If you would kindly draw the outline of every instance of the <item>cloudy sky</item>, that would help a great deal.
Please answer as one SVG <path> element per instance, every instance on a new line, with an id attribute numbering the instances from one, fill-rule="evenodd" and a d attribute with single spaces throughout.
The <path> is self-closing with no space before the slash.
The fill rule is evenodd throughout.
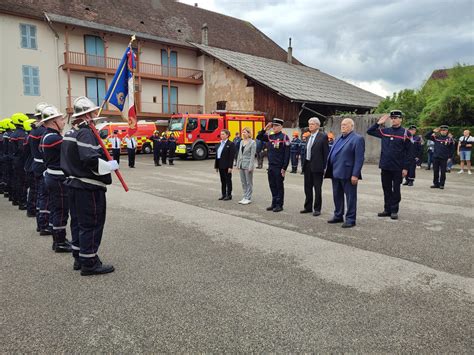
<path id="1" fill-rule="evenodd" d="M 419 88 L 434 69 L 451 67 L 456 63 L 474 64 L 474 0 L 272 0 L 179 0 L 184 3 L 193 4 L 197 2 L 200 7 L 249 21 L 282 47 L 287 49 L 288 37 L 292 37 L 293 55 L 303 63 L 350 82 L 375 93 L 384 96 L 405 88 Z"/>

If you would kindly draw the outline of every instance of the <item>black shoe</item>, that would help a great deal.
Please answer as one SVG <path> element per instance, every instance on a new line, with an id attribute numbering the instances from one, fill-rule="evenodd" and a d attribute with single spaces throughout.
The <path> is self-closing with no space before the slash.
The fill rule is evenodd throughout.
<path id="1" fill-rule="evenodd" d="M 274 208 L 273 211 L 274 212 L 279 212 L 283 211 L 283 208 L 280 206 L 278 206 Z"/>
<path id="2" fill-rule="evenodd" d="M 300 211 L 301 214 L 312 213 L 312 212 L 313 211 L 304 209 Z"/>
<path id="3" fill-rule="evenodd" d="M 412 181 L 410 181 L 405 185 L 410 186 L 414 186 L 414 182 Z"/>
<path id="4" fill-rule="evenodd" d="M 342 223 L 343 221 L 342 217 L 341 219 L 335 218 L 333 218 L 327 221 L 327 223 L 331 224 Z"/>
<path id="5" fill-rule="evenodd" d="M 391 213 L 390 218 L 393 220 L 398 220 L 398 214 L 396 213 Z"/>
<path id="6" fill-rule="evenodd" d="M 226 196 L 220 196 L 222 197 L 218 198 L 218 200 L 224 200 Z"/>
<path id="7" fill-rule="evenodd" d="M 80 270 L 81 270 L 81 264 L 79 260 L 75 258 L 73 265 L 73 270 L 77 271 Z"/>
<path id="8" fill-rule="evenodd" d="M 440 189 L 444 189 L 444 186 L 442 185 L 439 186 Z"/>
<path id="9" fill-rule="evenodd" d="M 40 232 L 41 230 L 38 226 L 36 229 L 36 232 Z"/>
<path id="10" fill-rule="evenodd" d="M 36 213 L 33 213 L 27 212 L 26 216 L 27 214 L 27 217 L 36 217 Z"/>
<path id="11" fill-rule="evenodd" d="M 174 163 L 172 162 L 170 162 L 169 165 L 174 165 Z"/>
<path id="12" fill-rule="evenodd" d="M 46 229 L 44 230 L 40 230 L 39 234 L 41 235 L 39 236 L 45 236 L 52 235 L 51 231 L 50 230 L 46 230 Z"/>
<path id="13" fill-rule="evenodd" d="M 110 273 L 114 271 L 114 267 L 111 265 L 104 265 L 99 261 L 97 261 L 95 265 L 91 266 L 87 266 L 83 265 L 81 267 L 81 276 L 84 276 L 97 275 Z"/>
<path id="14" fill-rule="evenodd" d="M 5 191 L 4 193 L 4 197 L 7 198 L 9 197 L 9 193 Z"/>
<path id="15" fill-rule="evenodd" d="M 378 217 L 390 217 L 391 215 L 391 213 L 386 211 L 385 211 L 382 212 L 377 214 Z"/>
<path id="16" fill-rule="evenodd" d="M 70 243 L 66 241 L 67 242 L 57 243 L 56 242 L 56 246 L 54 250 L 57 253 L 68 253 L 72 252 L 72 249 Z"/>
<path id="17" fill-rule="evenodd" d="M 275 207 L 274 206 L 270 206 L 265 209 L 268 211 L 273 211 Z"/>
<path id="18" fill-rule="evenodd" d="M 435 184 L 433 185 L 431 185 L 430 188 L 440 188 L 440 186 Z"/>
<path id="19" fill-rule="evenodd" d="M 232 200 L 232 196 L 226 196 L 222 199 L 225 201 Z"/>
<path id="20" fill-rule="evenodd" d="M 321 212 L 317 211 L 314 211 L 313 213 L 313 217 L 314 215 L 316 217 L 321 215 Z"/>
<path id="21" fill-rule="evenodd" d="M 409 185 L 409 181 L 407 180 L 401 185 Z"/>
<path id="22" fill-rule="evenodd" d="M 14 201 L 12 201 L 12 205 L 14 206 L 18 206 L 20 204 L 18 202 Z"/>
<path id="23" fill-rule="evenodd" d="M 19 205 L 18 208 L 20 210 L 27 210 L 27 206 L 25 205 Z"/>
<path id="24" fill-rule="evenodd" d="M 351 228 L 355 226 L 357 224 L 353 223 L 352 224 L 350 223 L 345 222 L 340 226 L 343 228 Z"/>
<path id="25" fill-rule="evenodd" d="M 159 163 L 155 166 L 161 166 L 161 164 Z"/>

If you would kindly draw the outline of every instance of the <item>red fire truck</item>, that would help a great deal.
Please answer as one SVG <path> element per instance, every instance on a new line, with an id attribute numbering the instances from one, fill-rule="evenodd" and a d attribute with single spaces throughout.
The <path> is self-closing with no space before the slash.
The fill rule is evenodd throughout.
<path id="1" fill-rule="evenodd" d="M 220 131 L 227 128 L 231 134 L 230 139 L 235 138 L 235 133 L 240 132 L 245 127 L 251 128 L 253 139 L 265 125 L 265 118 L 263 114 L 258 112 L 241 112 L 215 111 L 210 114 L 176 114 L 171 117 L 168 128 L 168 134 L 173 133 L 177 141 L 176 155 L 183 159 L 190 155 L 197 160 L 202 160 L 215 153 L 217 147 L 220 142 Z"/>

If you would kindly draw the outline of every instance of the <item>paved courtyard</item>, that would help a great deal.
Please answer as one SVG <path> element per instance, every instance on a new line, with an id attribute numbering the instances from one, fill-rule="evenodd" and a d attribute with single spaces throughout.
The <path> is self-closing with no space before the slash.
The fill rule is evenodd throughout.
<path id="1" fill-rule="evenodd" d="M 323 187 L 323 211 L 320 217 L 298 214 L 304 202 L 303 175 L 288 174 L 285 184 L 285 210 L 280 213 L 266 212 L 270 197 L 265 170 L 256 170 L 253 203 L 246 206 L 237 204 L 241 191 L 239 175 L 234 173 L 234 200 L 225 202 L 216 200 L 220 194 L 220 183 L 211 161 L 177 161 L 175 166 L 153 167 L 152 156 L 137 156 L 136 170 L 127 168 L 125 156 L 122 171 L 131 191 L 125 194 L 116 178 L 108 193 L 107 221 L 100 253 L 102 260 L 116 266 L 116 273 L 87 278 L 72 270 L 72 256 L 52 253 L 50 237 L 40 237 L 34 230 L 34 221 L 0 197 L 2 222 L 0 244 L 0 352 L 36 352 L 47 353 L 70 352 L 118 352 L 123 353 L 162 352 L 300 352 L 304 351 L 335 352 L 471 352 L 473 347 L 472 335 L 473 301 L 474 176 L 448 174 L 445 191 L 430 189 L 431 172 L 420 169 L 414 187 L 403 187 L 400 220 L 380 219 L 376 215 L 383 207 L 379 170 L 374 165 L 365 165 L 360 183 L 357 227 L 347 230 L 325 222 L 331 217 L 333 208 L 330 180 L 325 180 Z"/>

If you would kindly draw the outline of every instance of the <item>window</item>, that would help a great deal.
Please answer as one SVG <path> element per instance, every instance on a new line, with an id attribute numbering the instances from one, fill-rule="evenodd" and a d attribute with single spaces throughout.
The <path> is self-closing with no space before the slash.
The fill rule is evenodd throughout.
<path id="1" fill-rule="evenodd" d="M 187 123 L 186 130 L 188 132 L 192 131 L 196 129 L 198 125 L 198 119 L 196 118 L 189 118 Z"/>
<path id="2" fill-rule="evenodd" d="M 86 78 L 86 96 L 92 100 L 97 106 L 100 106 L 104 98 L 106 93 L 105 88 L 105 81 L 104 79 L 96 78 Z"/>
<path id="3" fill-rule="evenodd" d="M 200 127 L 201 131 L 206 131 L 207 119 L 201 119 L 200 122 Z"/>
<path id="4" fill-rule="evenodd" d="M 178 111 L 178 88 L 176 87 L 171 87 L 170 97 L 169 98 L 168 95 L 168 87 L 166 86 L 162 86 L 162 100 L 163 104 L 162 111 L 164 113 L 177 113 Z M 170 105 L 168 105 L 168 99 L 170 98 Z"/>
<path id="5" fill-rule="evenodd" d="M 36 26 L 27 24 L 20 24 L 21 43 L 21 47 L 23 48 L 32 49 L 37 49 L 37 41 Z"/>
<path id="6" fill-rule="evenodd" d="M 86 60 L 86 65 L 93 66 L 105 67 L 105 56 L 104 43 L 101 37 L 86 35 L 84 37 L 85 48 Z"/>
<path id="7" fill-rule="evenodd" d="M 39 67 L 23 65 L 22 68 L 23 79 L 24 91 L 24 95 L 33 96 L 40 96 L 40 84 L 39 71 Z"/>
<path id="8" fill-rule="evenodd" d="M 99 132 L 99 136 L 103 139 L 106 139 L 107 138 L 109 133 L 107 129 L 104 129 Z"/>
<path id="9" fill-rule="evenodd" d="M 172 51 L 171 50 L 169 59 L 170 75 L 176 77 L 177 75 L 177 53 L 176 51 Z M 168 51 L 164 49 L 161 50 L 161 55 L 162 75 L 164 76 L 168 76 Z"/>
<path id="10" fill-rule="evenodd" d="M 208 129 L 207 130 L 211 132 L 217 129 L 218 127 L 218 119 L 209 119 Z"/>

